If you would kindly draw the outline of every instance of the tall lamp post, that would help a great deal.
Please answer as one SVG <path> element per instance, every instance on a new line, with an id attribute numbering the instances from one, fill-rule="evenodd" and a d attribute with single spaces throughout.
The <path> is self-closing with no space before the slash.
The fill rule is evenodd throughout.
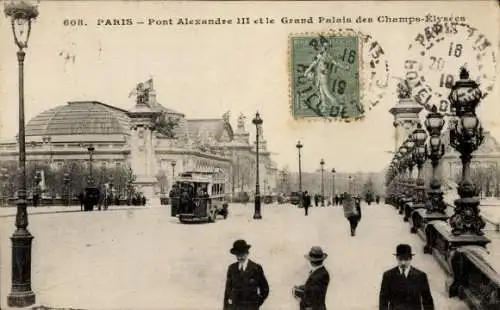
<path id="1" fill-rule="evenodd" d="M 301 150 L 303 147 L 303 146 L 299 140 L 296 145 L 297 151 L 298 149 L 298 159 L 299 177 L 299 194 L 303 193 L 302 192 L 302 181 L 301 164 Z"/>
<path id="2" fill-rule="evenodd" d="M 261 210 L 260 192 L 259 175 L 259 126 L 262 126 L 263 121 L 260 116 L 259 112 L 257 112 L 252 122 L 256 127 L 256 179 L 255 200 L 254 219 L 262 219 Z"/>
<path id="3" fill-rule="evenodd" d="M 24 50 L 27 46 L 31 30 L 32 21 L 38 16 L 38 11 L 37 7 L 28 3 L 24 2 L 6 2 L 4 8 L 5 16 L 11 19 L 11 26 L 15 42 L 18 47 L 17 56 L 19 71 L 19 131 L 18 135 L 19 141 L 19 163 L 20 175 L 18 193 L 17 209 L 15 225 L 16 229 L 11 239 L 12 243 L 12 290 L 8 297 L 8 307 L 26 307 L 34 304 L 36 299 L 35 295 L 31 288 L 31 250 L 33 237 L 28 230 L 28 218 L 26 196 L 26 156 L 25 133 L 24 104 L 24 64 L 25 54 Z"/>
<path id="4" fill-rule="evenodd" d="M 331 173 L 332 171 L 332 205 L 335 205 L 335 175 L 336 171 L 335 168 L 332 168 Z"/>
<path id="5" fill-rule="evenodd" d="M 350 195 L 354 194 L 352 192 L 352 177 L 353 176 L 349 175 L 348 180 L 348 191 Z"/>
<path id="6" fill-rule="evenodd" d="M 452 228 L 452 234 L 456 236 L 469 233 L 474 235 L 483 236 L 484 232 L 481 230 L 485 227 L 485 223 L 480 214 L 479 205 L 480 203 L 476 186 L 470 180 L 470 165 L 472 157 L 472 153 L 482 144 L 484 136 L 482 127 L 479 120 L 476 115 L 475 110 L 482 97 L 482 93 L 479 88 L 477 83 L 469 78 L 469 72 L 463 67 L 460 73 L 460 80 L 455 83 L 449 96 L 452 108 L 455 108 L 457 119 L 451 124 L 450 137 L 450 145 L 459 152 L 462 163 L 462 176 L 458 188 L 458 192 L 460 199 L 455 200 L 455 213 L 450 219 L 450 224 Z"/>
<path id="7" fill-rule="evenodd" d="M 431 109 L 431 113 L 428 114 L 424 123 L 430 136 L 427 148 L 427 156 L 430 158 L 432 167 L 432 175 L 428 192 L 429 200 L 428 199 L 427 209 L 428 213 L 438 212 L 437 213 L 445 214 L 446 205 L 443 201 L 443 193 L 441 189 L 441 183 L 437 176 L 437 170 L 441 159 L 445 152 L 444 145 L 441 140 L 441 132 L 445 122 L 442 115 L 437 112 L 437 107 L 434 105 Z"/>
<path id="8" fill-rule="evenodd" d="M 325 163 L 323 159 L 320 160 L 321 172 L 321 203 L 322 207 L 326 206 L 324 204 L 324 167 Z"/>
<path id="9" fill-rule="evenodd" d="M 175 172 L 176 162 L 174 161 L 171 162 L 172 170 L 172 184 L 174 184 L 175 180 Z"/>
<path id="10" fill-rule="evenodd" d="M 64 189 L 65 193 L 65 205 L 68 206 L 70 205 L 71 194 L 70 191 L 70 184 L 71 180 L 70 175 L 68 172 L 65 172 L 64 175 L 63 180 L 65 187 Z"/>
<path id="11" fill-rule="evenodd" d="M 89 145 L 87 149 L 89 153 L 89 174 L 88 185 L 94 185 L 95 183 L 95 181 L 93 177 L 93 156 L 95 149 L 96 148 L 92 145 Z"/>

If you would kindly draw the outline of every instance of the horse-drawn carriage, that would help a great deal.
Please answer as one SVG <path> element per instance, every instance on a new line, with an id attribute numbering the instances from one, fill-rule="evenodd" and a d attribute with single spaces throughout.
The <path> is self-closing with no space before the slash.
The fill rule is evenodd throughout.
<path id="1" fill-rule="evenodd" d="M 176 180 L 171 196 L 172 204 L 172 216 L 177 216 L 182 223 L 195 222 L 214 222 L 219 214 L 226 219 L 228 215 L 228 204 L 225 198 L 226 194 L 225 189 L 225 177 L 219 174 L 208 172 L 187 172 L 179 175 Z"/>

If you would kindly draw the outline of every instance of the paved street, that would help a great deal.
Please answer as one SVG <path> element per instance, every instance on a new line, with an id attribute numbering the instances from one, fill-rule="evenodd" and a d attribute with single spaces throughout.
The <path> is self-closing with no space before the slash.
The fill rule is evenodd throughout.
<path id="1" fill-rule="evenodd" d="M 65 213 L 34 215 L 30 217 L 30 230 L 35 236 L 33 251 L 33 285 L 39 305 L 93 309 L 220 309 L 227 266 L 235 259 L 228 253 L 234 239 L 244 238 L 252 245 L 250 258 L 262 264 L 271 287 L 270 296 L 262 310 L 297 309 L 297 302 L 291 296 L 292 285 L 303 283 L 309 269 L 303 256 L 313 244 L 322 246 L 329 255 L 325 263 L 331 274 L 327 303 L 330 309 L 360 310 L 377 309 L 378 293 L 382 272 L 396 263 L 393 255 L 396 245 L 401 242 L 411 243 L 416 253 L 414 265 L 428 273 L 437 309 L 465 310 L 465 306 L 460 301 L 446 298 L 445 290 L 445 275 L 432 257 L 422 254 L 423 243 L 417 236 L 409 234 L 409 225 L 403 222 L 393 207 L 382 205 L 365 206 L 357 237 L 351 237 L 340 207 L 312 208 L 310 216 L 305 218 L 302 210 L 292 206 L 263 206 L 263 221 L 252 220 L 252 205 L 231 205 L 229 218 L 213 224 L 184 225 L 169 216 L 169 207 L 117 212 Z M 0 219 L 1 273 L 1 303 L 4 308 L 10 287 L 10 275 L 11 255 L 9 238 L 13 230 L 14 217 L 4 217 Z"/>

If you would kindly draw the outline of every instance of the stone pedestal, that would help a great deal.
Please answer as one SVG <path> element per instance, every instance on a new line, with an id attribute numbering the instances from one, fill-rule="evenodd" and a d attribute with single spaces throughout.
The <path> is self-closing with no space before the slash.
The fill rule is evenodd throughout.
<path id="1" fill-rule="evenodd" d="M 403 215 L 404 214 L 405 206 L 406 204 L 411 203 L 412 199 L 411 198 L 406 196 L 402 196 L 399 200 L 398 207 L 398 213 Z"/>
<path id="2" fill-rule="evenodd" d="M 392 108 L 388 111 L 394 116 L 394 120 L 393 125 L 395 129 L 394 137 L 395 147 L 396 152 L 402 144 L 414 130 L 419 122 L 419 114 L 423 108 L 422 106 L 417 103 L 410 97 L 400 96 L 398 103 Z"/>
<path id="3" fill-rule="evenodd" d="M 414 228 L 412 215 L 417 211 L 419 210 L 426 211 L 426 205 L 423 203 L 407 203 L 405 206 L 404 215 L 405 213 L 404 221 L 409 222 L 412 226 L 411 233 L 416 233 L 416 230 L 412 229 Z"/>
<path id="4" fill-rule="evenodd" d="M 432 254 L 437 260 L 441 266 L 447 273 L 451 275 L 452 271 L 450 263 L 450 258 L 457 249 L 458 248 L 464 246 L 478 246 L 486 248 L 486 245 L 492 241 L 484 236 L 480 236 L 473 234 L 464 234 L 456 236 L 451 233 L 451 227 L 446 222 L 440 221 L 433 221 L 428 224 L 426 228 L 427 242 L 426 249 L 432 249 Z"/>
<path id="5" fill-rule="evenodd" d="M 447 221 L 449 217 L 448 215 L 442 213 L 434 212 L 429 213 L 426 208 L 420 208 L 413 211 L 410 217 L 412 228 L 410 233 L 417 233 L 421 237 L 423 241 L 426 241 L 426 237 L 425 230 L 428 224 L 433 221 Z M 424 253 L 427 253 L 425 247 L 424 249 Z"/>
<path id="6" fill-rule="evenodd" d="M 158 180 L 154 177 L 147 177 L 143 176 L 141 177 L 137 177 L 137 178 L 134 182 L 134 186 L 136 186 L 139 192 L 143 193 L 146 199 L 146 205 L 151 206 L 157 206 L 161 205 L 160 197 L 158 197 L 155 193 L 155 188 L 157 181 Z"/>
<path id="7" fill-rule="evenodd" d="M 130 161 L 132 170 L 136 177 L 134 184 L 139 192 L 142 192 L 146 200 L 147 205 L 161 205 L 160 197 L 155 194 L 155 187 L 158 182 L 156 176 L 157 171 L 155 155 L 153 144 L 154 137 L 153 133 L 157 124 L 157 121 L 161 114 L 159 110 L 155 108 L 155 93 L 151 83 L 149 93 L 149 97 L 145 96 L 148 94 L 142 86 L 137 88 L 139 89 L 136 105 L 126 113 L 131 119 L 130 156 Z"/>

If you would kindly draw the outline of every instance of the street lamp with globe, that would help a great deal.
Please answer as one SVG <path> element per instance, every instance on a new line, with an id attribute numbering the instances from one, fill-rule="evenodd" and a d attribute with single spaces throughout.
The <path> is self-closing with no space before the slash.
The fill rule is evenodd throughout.
<path id="1" fill-rule="evenodd" d="M 331 172 L 332 174 L 332 205 L 335 205 L 335 175 L 336 171 L 335 168 L 332 168 Z"/>
<path id="2" fill-rule="evenodd" d="M 11 239 L 12 243 L 12 288 L 8 298 L 8 307 L 26 307 L 34 304 L 36 299 L 35 294 L 32 290 L 31 285 L 31 254 L 33 236 L 28 230 L 28 219 L 26 195 L 26 154 L 25 131 L 24 92 L 24 68 L 25 50 L 28 46 L 28 42 L 31 31 L 32 21 L 39 16 L 37 5 L 33 5 L 26 1 L 10 1 L 5 3 L 4 8 L 4 12 L 7 18 L 10 18 L 15 43 L 18 47 L 17 56 L 19 71 L 19 83 L 18 87 L 19 97 L 19 131 L 18 135 L 19 149 L 19 169 L 20 173 L 18 193 L 17 210 L 15 225 L 16 229 Z"/>
<path id="3" fill-rule="evenodd" d="M 296 147 L 298 151 L 298 159 L 299 177 L 299 194 L 302 195 L 302 183 L 301 158 L 301 150 L 303 147 L 303 145 L 299 140 L 296 145 Z"/>
<path id="4" fill-rule="evenodd" d="M 441 132 L 445 123 L 443 115 L 437 112 L 437 108 L 435 105 L 431 107 L 431 112 L 428 114 L 424 123 L 430 136 L 428 140 L 427 153 L 428 158 L 430 158 L 432 167 L 432 174 L 431 179 L 427 193 L 429 198 L 427 205 L 427 209 L 428 213 L 438 212 L 437 213 L 445 214 L 446 205 L 443 200 L 443 192 L 441 189 L 441 183 L 437 176 L 437 170 L 441 159 L 445 152 L 444 145 L 441 140 Z"/>
<path id="5" fill-rule="evenodd" d="M 263 122 L 262 118 L 260 116 L 259 112 L 257 112 L 252 122 L 256 127 L 256 181 L 255 198 L 254 219 L 262 219 L 261 210 L 260 188 L 259 179 L 259 126 L 262 126 Z"/>
<path id="6" fill-rule="evenodd" d="M 64 193 L 65 201 L 65 205 L 68 206 L 70 205 L 71 194 L 70 190 L 70 186 L 71 178 L 69 173 L 67 172 L 65 172 L 63 177 L 64 187 L 65 195 Z"/>
<path id="7" fill-rule="evenodd" d="M 469 233 L 474 235 L 483 236 L 484 232 L 481 230 L 485 227 L 485 223 L 480 214 L 478 192 L 476 186 L 470 181 L 470 166 L 473 152 L 477 150 L 482 143 L 484 138 L 483 130 L 479 120 L 476 115 L 476 108 L 482 97 L 482 93 L 477 83 L 469 78 L 469 72 L 463 67 L 460 73 L 460 80 L 455 83 L 449 96 L 452 108 L 456 111 L 457 120 L 456 118 L 451 125 L 450 136 L 450 145 L 459 152 L 462 163 L 462 176 L 458 188 L 458 192 L 460 199 L 455 200 L 455 213 L 450 219 L 450 224 L 452 228 L 452 234 L 456 236 Z"/>
<path id="8" fill-rule="evenodd" d="M 321 172 L 321 205 L 322 207 L 326 206 L 324 204 L 324 167 L 325 163 L 324 159 L 322 159 L 320 160 Z"/>

